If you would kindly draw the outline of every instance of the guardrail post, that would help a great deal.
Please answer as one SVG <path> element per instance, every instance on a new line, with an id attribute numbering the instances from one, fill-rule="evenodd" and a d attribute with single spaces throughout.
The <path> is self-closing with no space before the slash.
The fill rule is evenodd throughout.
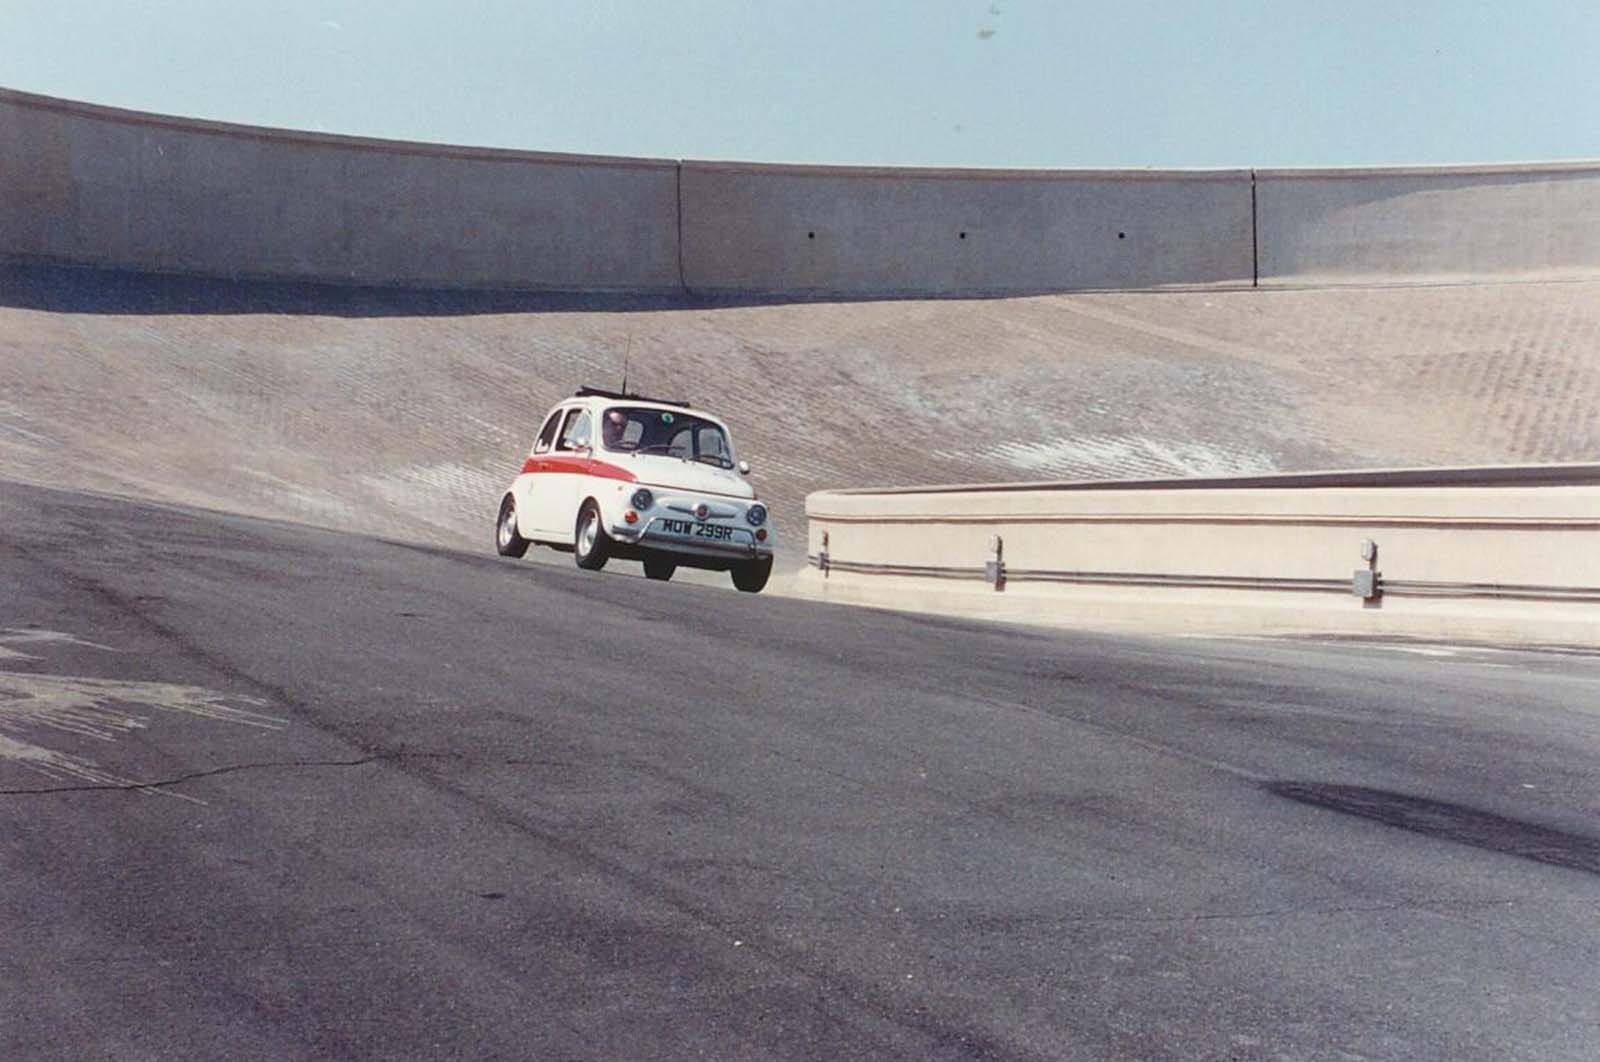
<path id="1" fill-rule="evenodd" d="M 990 536 L 988 545 L 990 556 L 985 565 L 985 580 L 997 591 L 1003 590 L 1005 579 L 1005 569 L 1003 557 L 1003 541 L 1000 535 L 996 534 Z"/>
<path id="2" fill-rule="evenodd" d="M 1364 539 L 1360 545 L 1360 558 L 1367 562 L 1367 568 L 1353 571 L 1351 589 L 1353 594 L 1363 599 L 1364 604 L 1375 604 L 1381 593 L 1381 574 L 1377 569 L 1378 548 L 1376 542 L 1370 539 Z"/>

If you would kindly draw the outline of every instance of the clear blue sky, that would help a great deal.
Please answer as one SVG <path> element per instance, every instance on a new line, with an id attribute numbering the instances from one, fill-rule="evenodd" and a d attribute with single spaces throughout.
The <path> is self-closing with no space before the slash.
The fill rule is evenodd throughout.
<path id="1" fill-rule="evenodd" d="M 978 166 L 1141 167 L 1303 166 L 1600 158 L 1600 1 L 1276 0 L 1044 2 L 1040 0 L 810 0 L 630 0 L 435 2 L 420 0 L 141 0 L 0 0 L 0 85 L 113 105 L 256 124 L 395 138 L 545 150 L 692 158 Z"/>

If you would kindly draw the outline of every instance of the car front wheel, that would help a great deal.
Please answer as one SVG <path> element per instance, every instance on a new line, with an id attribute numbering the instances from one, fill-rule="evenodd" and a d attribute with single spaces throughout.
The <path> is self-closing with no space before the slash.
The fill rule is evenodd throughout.
<path id="1" fill-rule="evenodd" d="M 585 502 L 578 515 L 575 530 L 574 556 L 577 566 L 586 570 L 600 570 L 609 558 L 611 540 L 603 528 L 600 513 L 595 503 L 590 500 Z"/>
<path id="2" fill-rule="evenodd" d="M 761 591 L 768 582 L 772 565 L 772 558 L 768 556 L 760 559 L 742 563 L 732 568 L 731 573 L 733 584 L 740 591 L 754 593 Z"/>
<path id="3" fill-rule="evenodd" d="M 498 553 L 503 556 L 514 557 L 523 557 L 528 549 L 531 542 L 521 536 L 518 527 L 515 502 L 512 495 L 508 494 L 502 500 L 496 528 L 496 545 Z"/>

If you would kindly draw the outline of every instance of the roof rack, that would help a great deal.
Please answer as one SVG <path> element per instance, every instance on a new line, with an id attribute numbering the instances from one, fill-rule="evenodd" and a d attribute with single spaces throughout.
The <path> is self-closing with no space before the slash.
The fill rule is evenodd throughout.
<path id="1" fill-rule="evenodd" d="M 684 401 L 678 401 L 653 398 L 636 393 L 618 392 L 585 386 L 579 388 L 575 393 L 575 397 L 601 397 L 622 400 L 641 401 L 686 408 L 691 408 L 691 403 Z"/>

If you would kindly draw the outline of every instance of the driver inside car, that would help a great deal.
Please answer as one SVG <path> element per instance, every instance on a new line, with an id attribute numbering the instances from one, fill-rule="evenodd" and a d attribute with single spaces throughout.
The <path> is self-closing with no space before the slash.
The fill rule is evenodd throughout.
<path id="1" fill-rule="evenodd" d="M 612 410 L 606 415 L 603 425 L 603 435 L 604 445 L 609 449 L 631 449 L 632 447 L 625 441 L 624 436 L 628 423 L 626 415 L 619 410 Z"/>

